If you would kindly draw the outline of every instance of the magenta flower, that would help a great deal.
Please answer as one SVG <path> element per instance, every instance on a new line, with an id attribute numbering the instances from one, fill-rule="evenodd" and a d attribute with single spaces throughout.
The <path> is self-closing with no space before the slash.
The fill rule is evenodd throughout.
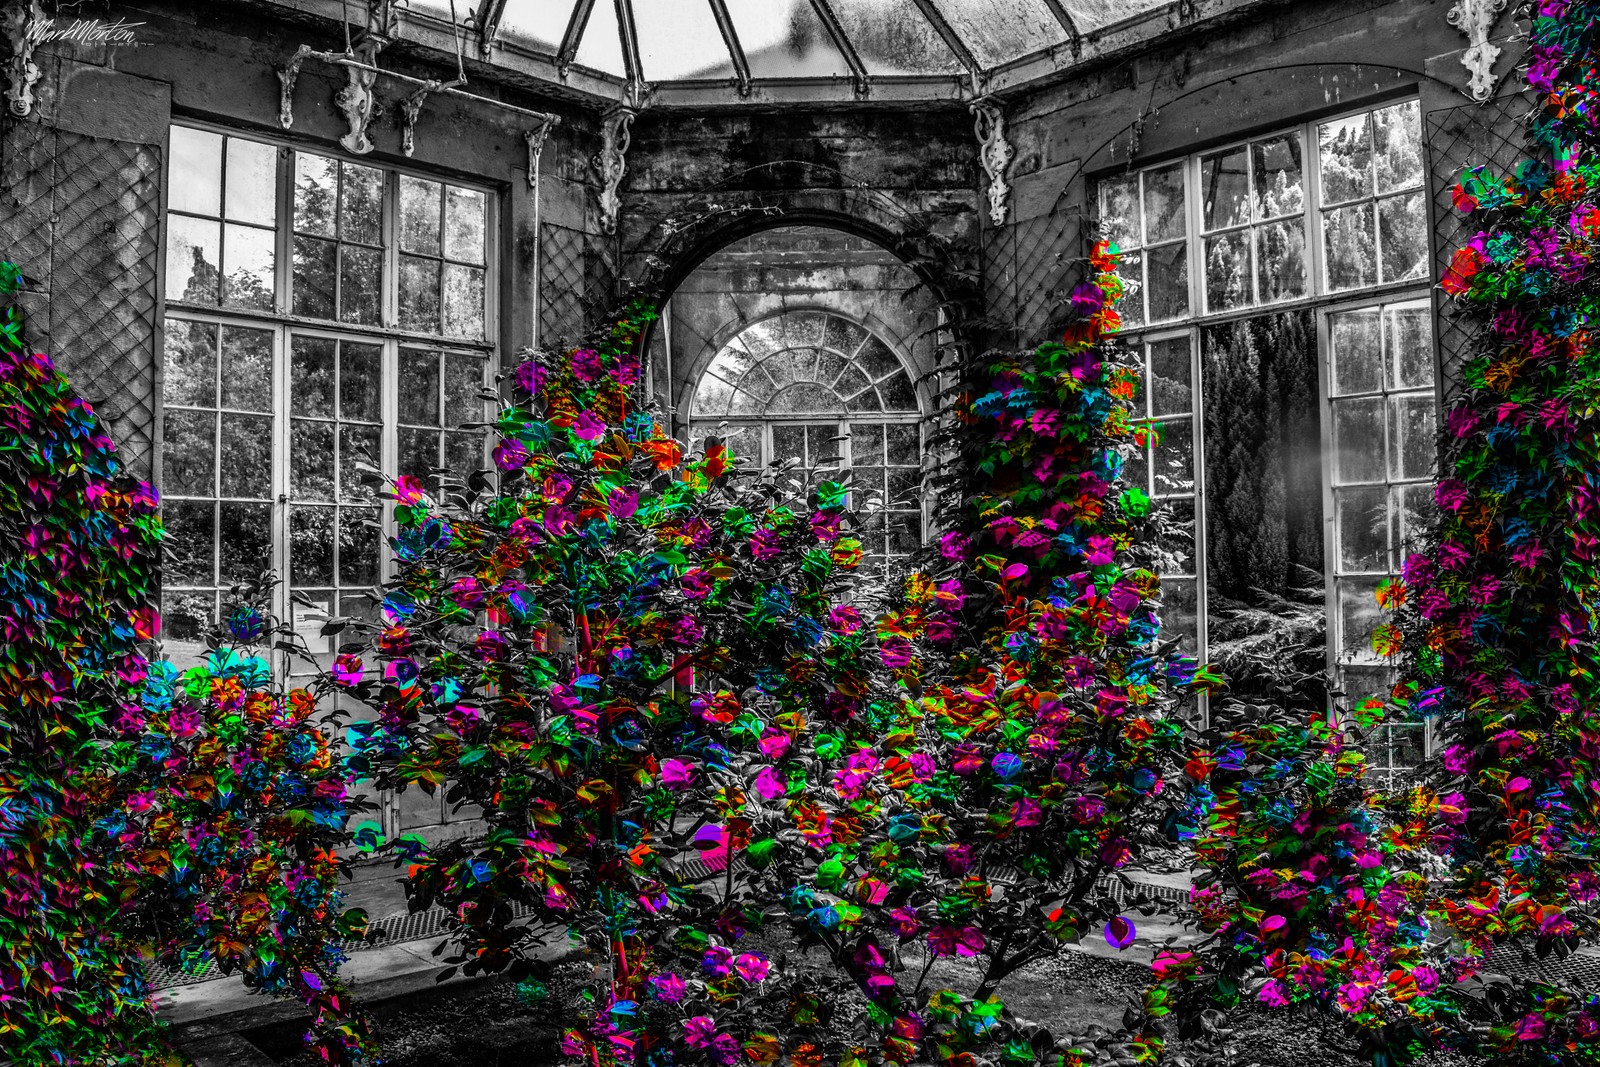
<path id="1" fill-rule="evenodd" d="M 654 976 L 650 980 L 654 996 L 659 1000 L 670 1003 L 675 1003 L 681 1000 L 687 991 L 687 986 L 684 980 L 676 974 L 670 972 L 663 975 Z"/>
<path id="2" fill-rule="evenodd" d="M 672 758 L 661 761 L 660 770 L 660 781 L 662 786 L 672 791 L 681 791 L 693 786 L 696 775 L 696 769 L 693 763 Z"/>
<path id="3" fill-rule="evenodd" d="M 599 355 L 595 350 L 586 348 L 575 350 L 570 357 L 570 363 L 575 377 L 582 382 L 592 382 L 603 375 L 604 369 Z"/>
<path id="4" fill-rule="evenodd" d="M 977 928 L 969 926 L 958 927 L 953 925 L 942 924 L 932 928 L 927 935 L 927 943 L 931 954 L 936 957 L 960 956 L 965 957 L 975 956 L 983 950 L 986 944 L 985 936 Z"/>
<path id="5" fill-rule="evenodd" d="M 705 1048 L 710 1046 L 716 1034 L 715 1023 L 713 1017 L 701 1015 L 688 1018 L 684 1021 L 685 1041 L 691 1048 Z"/>
<path id="6" fill-rule="evenodd" d="M 735 962 L 735 968 L 740 977 L 746 982 L 752 984 L 759 984 L 767 978 L 771 968 L 771 964 L 765 957 L 754 953 L 745 953 L 738 956 Z"/>
<path id="7" fill-rule="evenodd" d="M 510 471 L 519 469 L 526 465 L 529 454 L 526 448 L 517 440 L 508 438 L 500 441 L 493 450 L 492 457 L 497 467 L 505 471 Z"/>
<path id="8" fill-rule="evenodd" d="M 603 436 L 606 430 L 606 423 L 587 410 L 579 413 L 573 425 L 573 432 L 578 439 L 591 443 L 599 441 Z"/>
<path id="9" fill-rule="evenodd" d="M 411 475 L 401 475 L 395 481 L 395 495 L 398 503 L 409 506 L 414 505 L 424 499 L 425 492 L 421 480 Z"/>
<path id="10" fill-rule="evenodd" d="M 332 666 L 332 672 L 335 682 L 342 686 L 354 686 L 361 681 L 363 666 L 362 660 L 359 656 L 352 654 L 340 654 L 334 660 Z"/>
<path id="11" fill-rule="evenodd" d="M 753 785 L 759 795 L 768 800 L 775 800 L 785 795 L 787 786 L 783 778 L 771 766 L 762 768 L 755 778 Z"/>
<path id="12" fill-rule="evenodd" d="M 515 381 L 519 388 L 531 397 L 537 396 L 542 388 L 547 377 L 547 371 L 533 360 L 529 359 L 519 363 L 515 370 Z"/>
<path id="13" fill-rule="evenodd" d="M 781 552 L 781 538 L 775 531 L 765 528 L 758 528 L 750 538 L 750 546 L 752 554 L 756 560 L 767 560 L 777 557 Z"/>
<path id="14" fill-rule="evenodd" d="M 707 596 L 715 586 L 715 579 L 709 572 L 696 568 L 686 572 L 680 579 L 680 585 L 686 598 L 693 600 L 700 600 Z"/>
<path id="15" fill-rule="evenodd" d="M 971 548 L 971 540 L 964 534 L 958 531 L 948 531 L 940 537 L 940 553 L 943 558 L 951 560 L 964 560 Z"/>

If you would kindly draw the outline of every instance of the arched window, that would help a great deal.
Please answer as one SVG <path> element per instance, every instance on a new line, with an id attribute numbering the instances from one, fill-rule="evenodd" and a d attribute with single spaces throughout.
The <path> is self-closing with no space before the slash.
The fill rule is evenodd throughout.
<path id="1" fill-rule="evenodd" d="M 860 535 L 870 565 L 909 554 L 922 542 L 924 525 L 921 484 L 921 406 L 906 364 L 880 335 L 842 315 L 818 310 L 792 310 L 752 323 L 723 345 L 702 374 L 689 405 L 692 446 L 697 449 L 707 435 L 721 434 L 737 458 L 759 466 L 796 459 L 800 465 L 795 475 L 806 484 L 848 468 L 854 473 L 855 507 L 862 512 L 867 526 Z"/>

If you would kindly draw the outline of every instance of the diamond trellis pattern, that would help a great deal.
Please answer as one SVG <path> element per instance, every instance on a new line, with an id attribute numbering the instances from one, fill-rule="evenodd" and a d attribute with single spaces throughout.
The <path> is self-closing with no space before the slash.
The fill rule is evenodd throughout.
<path id="1" fill-rule="evenodd" d="M 1534 105 L 1528 94 L 1514 94 L 1494 98 L 1481 105 L 1471 104 L 1430 112 L 1426 121 L 1426 141 L 1429 147 L 1435 218 L 1434 247 L 1440 274 L 1454 255 L 1477 231 L 1478 227 L 1453 209 L 1452 190 L 1464 169 L 1485 164 L 1495 173 L 1506 173 L 1524 157 L 1524 120 Z M 1443 390 L 1448 403 L 1460 379 L 1459 370 L 1473 349 L 1479 327 L 1478 319 L 1456 310 L 1447 298 L 1441 301 L 1437 330 L 1444 372 Z"/>
<path id="2" fill-rule="evenodd" d="M 136 473 L 148 478 L 153 462 L 155 409 L 155 326 L 160 157 L 156 147 L 59 131 L 37 123 L 11 123 L 0 136 L 0 253 L 20 264 L 42 297 L 30 307 L 30 336 L 53 357 L 78 390 L 104 418 L 125 459 Z"/>
<path id="3" fill-rule="evenodd" d="M 1083 219 L 1080 209 L 1075 208 L 1052 212 L 989 232 L 985 249 L 985 298 L 992 317 L 1009 324 L 1009 337 L 996 339 L 1028 347 L 1044 341 L 1063 320 L 1067 300 L 1073 287 L 1082 280 L 1086 250 L 1082 247 Z"/>
<path id="4" fill-rule="evenodd" d="M 584 316 L 582 298 L 584 275 L 583 236 L 580 231 L 544 223 L 540 230 L 539 318 L 541 343 L 551 344 L 577 336 L 582 330 Z"/>

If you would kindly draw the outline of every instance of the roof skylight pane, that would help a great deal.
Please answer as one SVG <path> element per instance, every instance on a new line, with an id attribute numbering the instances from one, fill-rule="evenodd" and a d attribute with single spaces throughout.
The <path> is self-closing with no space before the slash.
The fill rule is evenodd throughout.
<path id="1" fill-rule="evenodd" d="M 754 78 L 761 79 L 849 77 L 849 68 L 808 0 L 725 0 Z M 714 77 L 733 76 L 732 63 L 725 60 L 721 66 L 700 76 Z"/>
<path id="2" fill-rule="evenodd" d="M 936 6 L 984 68 L 994 67 L 1064 41 L 1067 34 L 1043 0 L 944 0 Z"/>
<path id="3" fill-rule="evenodd" d="M 962 72 L 961 64 L 912 0 L 835 0 L 832 6 L 868 73 L 876 75 L 924 75 Z"/>
<path id="4" fill-rule="evenodd" d="M 612 75 L 626 77 L 627 73 L 622 54 L 621 42 L 614 3 L 603 0 L 595 0 L 586 30 L 583 34 L 575 59 L 577 64 Z M 570 9 L 571 3 L 562 3 L 559 7 Z M 534 0 L 547 3 L 551 0 Z"/>
<path id="5" fill-rule="evenodd" d="M 1063 0 L 1064 5 L 1073 17 L 1076 27 L 1080 33 L 1086 33 L 1135 18 L 1151 10 L 1168 6 L 1171 0 Z"/>
<path id="6" fill-rule="evenodd" d="M 708 0 L 636 0 L 633 6 L 636 27 L 639 33 L 642 73 L 647 82 L 705 77 L 708 71 L 727 71 L 731 77 L 731 60 Z"/>
<path id="7" fill-rule="evenodd" d="M 554 54 L 558 51 L 574 6 L 572 0 L 508 0 L 502 16 L 501 31 L 519 37 L 538 50 Z M 445 0 L 424 0 L 430 6 L 441 4 Z M 604 0 L 596 0 L 596 7 L 611 6 Z M 459 11 L 463 0 L 456 0 Z M 591 16 L 590 30 L 595 21 Z"/>

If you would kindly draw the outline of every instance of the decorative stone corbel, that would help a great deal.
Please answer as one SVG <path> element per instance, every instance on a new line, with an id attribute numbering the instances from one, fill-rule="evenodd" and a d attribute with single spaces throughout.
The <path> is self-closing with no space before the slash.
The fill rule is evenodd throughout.
<path id="1" fill-rule="evenodd" d="M 1469 89 L 1473 99 L 1483 103 L 1491 96 L 1495 83 L 1491 68 L 1503 50 L 1487 41 L 1500 12 L 1506 7 L 1506 0 L 1457 0 L 1447 16 L 1447 21 L 1467 36 L 1470 45 L 1462 55 L 1461 62 L 1471 75 Z"/>
<path id="2" fill-rule="evenodd" d="M 346 65 L 347 83 L 334 97 L 335 106 L 343 113 L 349 129 L 340 139 L 341 145 L 350 153 L 362 155 L 372 152 L 375 146 L 366 133 L 370 125 L 382 112 L 382 107 L 373 91 L 378 75 L 376 64 L 378 54 L 387 42 L 383 36 L 368 33 L 353 48 L 353 56 L 361 66 Z"/>
<path id="3" fill-rule="evenodd" d="M 540 161 L 544 145 L 558 120 L 555 116 L 547 116 L 536 129 L 524 133 L 528 151 L 528 181 L 530 191 L 537 191 Z"/>
<path id="4" fill-rule="evenodd" d="M 601 224 L 604 233 L 610 235 L 616 232 L 620 210 L 619 186 L 626 173 L 626 155 L 631 139 L 631 124 L 636 115 L 634 109 L 618 106 L 609 110 L 602 119 L 602 147 L 592 160 L 592 166 L 603 182 L 600 194 Z"/>
<path id="5" fill-rule="evenodd" d="M 980 161 L 989 180 L 988 192 L 990 220 L 997 227 L 1004 223 L 1008 208 L 1009 186 L 1005 179 L 1005 172 L 1014 157 L 1014 150 L 1005 137 L 1003 108 L 991 98 L 984 98 L 971 102 L 969 109 L 975 117 L 975 131 L 980 147 Z"/>
<path id="6" fill-rule="evenodd" d="M 34 104 L 33 87 L 41 75 L 40 68 L 32 61 L 37 42 L 33 28 L 43 23 L 45 16 L 38 0 L 8 0 L 0 14 L 0 26 L 10 46 L 10 55 L 5 64 L 5 74 L 8 85 L 5 95 L 9 112 L 17 118 L 24 118 L 31 114 Z"/>

